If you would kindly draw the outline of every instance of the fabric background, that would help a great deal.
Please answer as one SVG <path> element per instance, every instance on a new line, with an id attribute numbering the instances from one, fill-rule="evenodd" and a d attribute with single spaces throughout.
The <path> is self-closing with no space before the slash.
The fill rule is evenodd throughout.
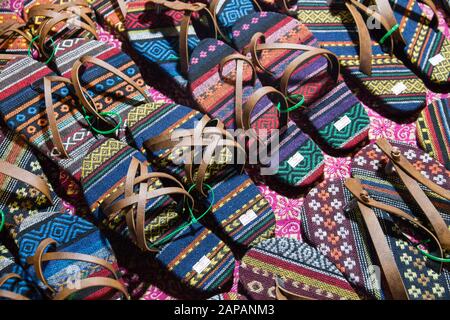
<path id="1" fill-rule="evenodd" d="M 175 299 L 166 292 L 171 292 L 173 296 L 177 296 L 177 284 L 168 279 L 164 279 L 165 275 L 158 271 L 158 267 L 154 263 L 146 261 L 142 263 L 139 259 L 139 254 L 126 258 L 127 264 L 120 267 L 131 296 L 136 299 L 153 300 L 162 300 Z M 303 197 L 288 198 L 260 183 L 259 188 L 272 206 L 277 219 L 276 230 L 277 237 L 288 237 L 301 240 L 300 219 L 300 211 L 303 204 Z M 398 124 L 367 108 L 371 123 L 369 133 L 369 139 L 374 140 L 381 137 L 407 143 L 416 146 L 416 127 L 414 122 L 409 124 Z M 67 200 L 63 202 L 69 213 L 76 214 L 83 213 L 83 208 L 78 208 L 72 203 L 79 203 L 80 194 L 78 186 L 63 172 L 55 172 L 55 177 L 48 178 L 58 179 L 61 186 L 66 190 Z M 350 157 L 336 158 L 325 155 L 325 179 L 331 177 L 350 177 Z M 450 19 L 440 8 L 439 17 L 439 29 L 450 39 Z M 21 13 L 23 0 L 1 0 L 0 7 Z M 108 42 L 116 47 L 121 49 L 121 44 L 114 36 L 100 28 L 99 35 L 101 41 Z M 152 99 L 169 102 L 172 100 L 155 89 L 151 89 Z M 428 91 L 427 96 L 428 103 L 434 99 L 447 98 L 450 94 L 438 94 Z M 237 292 L 238 266 L 235 268 L 235 280 L 231 292 Z M 120 244 L 116 250 L 120 262 L 120 255 L 128 253 L 124 249 L 121 251 Z M 155 278 L 159 278 L 159 287 L 151 284 Z M 420 5 L 431 17 L 431 10 L 421 4 Z M 182 100 L 182 94 L 179 99 L 176 92 L 171 98 L 175 100 Z"/>

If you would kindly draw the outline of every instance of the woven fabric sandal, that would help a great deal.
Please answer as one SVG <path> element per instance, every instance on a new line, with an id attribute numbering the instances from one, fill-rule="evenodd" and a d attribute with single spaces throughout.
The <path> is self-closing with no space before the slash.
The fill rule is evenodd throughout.
<path id="1" fill-rule="evenodd" d="M 239 271 L 240 283 L 250 298 L 257 300 L 359 300 L 358 296 L 336 267 L 324 256 L 320 252 L 309 245 L 290 238 L 275 238 L 260 243 L 254 248 L 248 251 L 242 260 Z"/>
<path id="2" fill-rule="evenodd" d="M 128 293 L 119 279 L 117 262 L 108 241 L 102 236 L 97 228 L 89 222 L 76 216 L 65 214 L 61 199 L 56 195 L 51 186 L 47 181 L 39 162 L 29 147 L 11 132 L 6 134 L 0 131 L 1 193 L 2 201 L 0 208 L 5 224 L 8 228 L 19 249 L 19 259 L 29 276 L 34 281 L 44 290 L 48 290 L 49 296 L 53 299 L 59 300 L 67 298 L 84 299 L 102 299 L 114 297 L 117 291 L 128 297 Z M 77 286 L 71 286 L 76 282 Z"/>
<path id="3" fill-rule="evenodd" d="M 232 243 L 246 248 L 268 238 L 273 237 L 275 225 L 274 215 L 270 205 L 250 178 L 242 172 L 232 164 L 245 162 L 245 151 L 224 128 L 221 122 L 184 106 L 172 104 L 154 103 L 140 106 L 130 111 L 128 118 L 128 126 L 130 133 L 138 148 L 145 151 L 147 156 L 158 169 L 168 171 L 182 180 L 185 184 L 195 188 L 196 194 L 201 200 L 205 207 L 211 206 L 211 215 L 199 221 L 206 224 L 210 223 Z"/>
<path id="4" fill-rule="evenodd" d="M 316 38 L 321 46 L 337 55 L 342 68 L 342 73 L 351 90 L 356 93 L 359 99 L 365 104 L 390 117 L 401 117 L 406 118 L 419 112 L 425 105 L 425 95 L 426 89 L 424 83 L 398 59 L 385 52 L 379 43 L 371 39 L 366 22 L 357 9 L 347 9 L 348 1 L 342 0 L 337 0 L 330 3 L 325 0 L 314 1 L 300 0 L 295 4 L 279 1 L 264 0 L 259 2 L 275 10 L 285 12 L 289 8 L 289 13 L 297 17 L 299 21 L 306 25 Z M 355 39 L 354 34 L 359 34 Z"/>
<path id="5" fill-rule="evenodd" d="M 448 235 L 449 207 L 448 192 L 449 172 L 427 154 L 411 146 L 398 143 L 390 143 L 382 139 L 360 151 L 353 160 L 352 174 L 355 178 L 348 179 L 345 183 L 341 180 L 328 182 L 311 191 L 305 200 L 308 204 L 302 214 L 302 221 L 306 238 L 332 261 L 339 268 L 360 294 L 379 299 L 447 299 L 449 294 L 448 279 L 448 270 L 441 265 L 447 260 L 444 253 L 448 244 Z M 427 209 L 423 215 L 421 207 Z"/>
<path id="6" fill-rule="evenodd" d="M 421 113 L 416 122 L 418 142 L 423 150 L 427 152 L 445 166 L 447 170 L 450 170 L 450 101 L 447 99 L 442 99 L 438 100 L 433 100 Z"/>

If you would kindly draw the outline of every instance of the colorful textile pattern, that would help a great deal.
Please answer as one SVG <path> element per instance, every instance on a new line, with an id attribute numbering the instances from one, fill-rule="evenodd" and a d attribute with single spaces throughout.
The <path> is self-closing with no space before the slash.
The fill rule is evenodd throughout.
<path id="1" fill-rule="evenodd" d="M 356 26 L 350 13 L 345 6 L 345 0 L 335 0 L 331 6 L 327 0 L 298 0 L 297 5 L 297 18 L 306 25 L 319 41 L 320 45 L 336 54 L 339 58 L 342 67 L 341 71 L 350 88 L 364 104 L 386 115 L 399 117 L 406 116 L 419 111 L 425 106 L 425 86 L 421 80 L 398 59 L 391 56 L 383 51 L 378 43 L 372 42 L 373 55 L 372 60 L 372 75 L 368 76 L 359 70 L 359 46 L 356 34 Z"/>
<path id="2" fill-rule="evenodd" d="M 250 298 L 258 300 L 271 300 L 276 298 L 275 294 L 276 278 L 282 283 L 283 287 L 296 295 L 310 299 L 333 300 L 359 300 L 358 296 L 336 267 L 324 256 L 320 252 L 309 245 L 293 239 L 283 238 L 266 240 L 247 252 L 242 260 L 240 268 L 240 280 Z"/>
<path id="3" fill-rule="evenodd" d="M 14 261 L 14 257 L 4 245 L 0 244 L 0 279 L 5 276 L 11 273 L 14 273 L 20 276 L 23 279 L 18 279 L 16 278 L 7 280 L 4 284 L 0 286 L 0 291 L 4 290 L 15 293 L 15 294 L 19 294 L 28 298 L 34 300 L 42 299 L 41 293 L 37 289 L 32 283 L 28 281 L 27 276 L 23 268 Z M 1 301 L 5 298 L 0 298 Z"/>
<path id="4" fill-rule="evenodd" d="M 417 135 L 420 147 L 445 166 L 450 171 L 450 101 L 447 99 L 441 99 L 439 100 L 433 100 L 421 113 L 416 123 L 417 127 Z"/>
<path id="5" fill-rule="evenodd" d="M 222 59 L 238 52 L 221 41 L 213 39 L 206 39 L 201 41 L 192 54 L 189 75 L 190 89 L 194 98 L 202 110 L 213 118 L 218 118 L 225 124 L 226 129 L 238 129 L 237 125 L 235 84 L 224 79 L 234 79 L 236 62 L 230 62 L 225 66 L 221 76 L 219 72 L 219 65 Z M 286 127 L 280 130 L 279 141 L 279 167 L 274 177 L 279 183 L 304 187 L 310 185 L 318 179 L 323 173 L 323 155 L 318 146 L 301 131 L 294 122 L 288 120 Z M 257 103 L 250 117 L 250 126 L 257 132 L 262 129 L 268 131 L 267 141 L 273 134 L 272 130 L 280 128 L 280 115 L 274 102 L 267 96 L 263 96 Z M 257 79 L 254 85 L 244 82 L 243 87 L 242 102 L 245 103 L 257 89 L 261 88 L 262 84 Z M 252 68 L 245 63 L 243 74 L 243 80 L 252 78 Z M 303 159 L 299 161 L 291 161 L 296 158 Z"/>
<path id="6" fill-rule="evenodd" d="M 183 11 L 169 10 L 162 6 L 158 9 L 155 4 L 148 2 L 136 1 L 128 4 L 128 11 L 125 24 L 125 27 L 130 44 L 141 59 L 143 63 L 151 64 L 161 73 L 172 80 L 180 88 L 185 89 L 187 85 L 187 81 L 184 75 L 182 75 L 179 66 L 179 36 L 181 21 L 184 15 Z M 188 47 L 190 51 L 198 44 L 199 40 L 192 25 L 188 27 Z"/>
<path id="7" fill-rule="evenodd" d="M 400 29 L 407 44 L 403 49 L 406 55 L 414 65 L 418 67 L 420 73 L 433 82 L 442 85 L 450 82 L 450 40 L 446 39 L 443 33 L 430 26 L 430 22 L 427 17 L 426 13 L 420 8 L 417 0 L 390 0 L 394 13 L 395 17 L 400 25 Z M 436 63 L 430 60 L 440 55 L 440 62 Z"/>
<path id="8" fill-rule="evenodd" d="M 211 213 L 208 219 L 214 219 L 214 224 L 220 226 L 229 238 L 236 244 L 246 247 L 272 237 L 274 233 L 275 222 L 272 209 L 249 177 L 245 174 L 240 174 L 234 166 L 211 163 L 205 181 L 213 188 L 204 201 L 205 208 L 212 204 Z M 143 104 L 131 110 L 128 116 L 128 127 L 136 146 L 140 149 L 145 149 L 144 141 L 162 134 L 170 136 L 175 130 L 192 129 L 203 116 L 199 112 L 180 105 L 160 103 Z M 187 183 L 184 167 L 174 162 L 176 151 L 171 148 L 160 151 L 145 150 L 149 158 L 156 167 L 163 171 L 169 171 L 185 183 Z M 253 217 L 244 221 L 244 215 Z"/>
<path id="9" fill-rule="evenodd" d="M 108 242 L 94 225 L 81 218 L 63 213 L 64 209 L 61 200 L 55 193 L 49 183 L 51 199 L 47 199 L 45 195 L 26 183 L 1 175 L 0 180 L 1 191 L 0 196 L 2 200 L 0 208 L 5 214 L 6 222 L 12 227 L 10 231 L 19 248 L 19 257 L 23 265 L 27 265 L 26 258 L 33 255 L 41 241 L 47 238 L 51 238 L 57 241 L 56 251 L 70 252 L 88 254 L 106 260 L 117 269 L 117 262 Z M 51 261 L 44 265 L 43 271 L 51 287 L 58 291 L 67 285 L 73 275 L 71 271 L 77 270 L 79 279 L 96 276 L 111 276 L 110 272 L 98 266 L 89 263 L 70 260 L 63 261 Z M 19 140 L 12 132 L 6 133 L 0 132 L 0 159 L 17 166 L 47 181 L 39 162 L 26 144 Z M 109 288 L 97 288 L 83 293 L 79 298 L 101 298 L 107 293 L 111 293 Z M 34 272 L 34 268 L 30 267 L 29 272 L 31 278 L 37 281 Z M 46 288 L 42 283 L 42 289 Z"/>
<path id="10" fill-rule="evenodd" d="M 207 292 L 213 292 L 230 282 L 234 266 L 234 258 L 229 248 L 218 237 L 198 223 L 196 223 L 176 233 L 173 237 L 162 243 L 161 248 L 155 256 L 165 269 L 173 273 L 175 277 L 191 287 Z M 95 215 L 117 233 L 125 235 L 128 240 L 133 233 L 126 227 L 125 216 L 127 209 L 122 210 L 114 217 L 107 219 L 100 206 L 113 192 L 124 185 L 130 163 L 133 157 L 145 163 L 145 157 L 138 151 L 117 140 L 109 139 L 96 148 L 91 150 L 83 161 L 82 178 L 81 183 L 85 191 L 85 195 L 91 209 Z M 183 221 L 175 210 L 176 202 L 166 195 L 147 201 L 146 206 L 145 236 L 150 248 L 152 242 L 159 240 L 175 230 Z M 152 183 L 148 185 L 149 190 L 156 190 L 162 187 L 162 182 L 158 179 L 154 179 Z M 125 196 L 121 195 L 114 203 L 123 200 Z M 149 172 L 153 171 L 149 166 Z"/>
<path id="11" fill-rule="evenodd" d="M 352 285 L 360 296 L 379 299 L 384 299 L 383 293 L 372 285 L 371 266 L 376 265 L 373 256 L 369 254 L 369 245 L 366 230 L 360 217 L 352 210 L 346 210 L 350 204 L 351 196 L 345 187 L 343 179 L 337 178 L 324 181 L 315 188 L 310 191 L 304 201 L 305 205 L 301 213 L 301 224 L 302 232 L 307 242 L 310 243 L 329 259 Z"/>
<path id="12" fill-rule="evenodd" d="M 225 293 L 214 296 L 207 300 L 209 300 L 247 300 L 247 298 L 242 295 L 239 294 L 234 292 L 228 292 L 230 293 Z"/>
<path id="13" fill-rule="evenodd" d="M 404 283 L 409 299 L 450 299 L 450 272 L 444 267 L 439 274 L 436 268 L 431 265 L 427 258 L 422 255 L 414 245 L 407 241 L 402 232 L 419 240 L 422 236 L 412 231 L 410 225 L 404 226 L 385 212 L 378 209 L 373 209 L 377 215 L 389 246 L 393 254 Z M 385 167 L 388 161 L 387 157 L 376 144 L 371 144 L 356 154 L 352 164 L 352 176 L 361 180 L 364 188 L 374 200 L 399 208 L 413 217 L 417 217 L 421 221 L 427 221 L 414 199 L 414 195 L 410 194 L 395 172 L 390 174 L 386 172 Z M 450 172 L 428 154 L 414 147 L 398 142 L 390 142 L 393 146 L 398 148 L 402 154 L 424 176 L 445 189 L 450 190 Z M 446 223 L 450 224 L 450 202 L 421 185 L 422 189 L 442 216 Z"/>
<path id="14" fill-rule="evenodd" d="M 331 75 L 327 60 L 324 56 L 318 56 L 300 65 L 292 74 L 288 84 L 288 90 L 290 94 L 302 94 L 305 98 L 305 103 L 302 108 L 290 112 L 291 118 L 296 124 L 310 130 L 319 140 L 322 144 L 335 149 L 349 149 L 353 148 L 366 139 L 369 126 L 369 119 L 363 106 L 346 85 L 341 75 L 335 83 Z M 257 12 L 247 15 L 238 20 L 233 27 L 232 40 L 236 47 L 241 50 L 249 44 L 253 35 L 258 32 L 264 33 L 266 44 L 291 43 L 319 47 L 316 39 L 306 26 L 295 19 L 285 15 L 271 12 Z M 258 75 L 264 85 L 270 85 L 279 88 L 279 83 L 289 64 L 295 59 L 306 52 L 302 50 L 263 50 L 259 59 L 261 63 L 270 73 L 264 71 L 260 69 Z"/>

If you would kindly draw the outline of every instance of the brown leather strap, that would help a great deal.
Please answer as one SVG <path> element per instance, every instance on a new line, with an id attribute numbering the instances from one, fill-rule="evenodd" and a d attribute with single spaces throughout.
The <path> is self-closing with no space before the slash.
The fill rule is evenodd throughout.
<path id="1" fill-rule="evenodd" d="M 438 13 L 439 11 L 433 1 L 434 0 L 418 0 L 426 5 L 432 10 L 433 14 L 431 22 L 431 25 L 435 28 L 437 28 L 439 25 L 439 18 Z"/>
<path id="2" fill-rule="evenodd" d="M 150 139 L 144 142 L 144 147 L 148 150 L 154 152 L 165 149 L 178 148 L 182 148 L 186 147 L 186 158 L 190 158 L 190 161 L 185 161 L 185 172 L 189 183 L 195 183 L 197 189 L 202 195 L 207 196 L 203 189 L 204 181 L 207 169 L 216 153 L 218 148 L 227 147 L 233 148 L 245 155 L 245 150 L 235 141 L 233 136 L 229 132 L 224 129 L 223 123 L 215 119 L 211 119 L 205 114 L 194 129 L 181 130 L 177 130 L 170 134 L 165 132 L 160 135 Z M 202 155 L 201 161 L 196 173 L 194 182 L 194 172 L 195 154 L 197 149 L 201 149 Z"/>
<path id="3" fill-rule="evenodd" d="M 38 44 L 41 51 L 48 56 L 50 55 L 45 52 L 45 45 L 47 38 L 49 34 L 53 29 L 57 25 L 63 23 L 67 24 L 68 21 L 79 16 L 71 12 L 67 11 L 68 12 L 52 12 L 53 17 L 44 21 L 37 30 L 37 34 L 39 34 Z M 77 23 L 77 27 L 78 27 L 92 34 L 99 41 L 99 37 L 97 33 L 95 23 L 87 15 L 83 14 L 83 20 L 87 21 L 85 23 L 80 19 Z"/>
<path id="4" fill-rule="evenodd" d="M 277 276 L 275 279 L 276 285 L 275 291 L 276 299 L 279 300 L 317 300 L 306 296 L 299 295 L 290 291 L 286 289 L 280 284 L 280 281 Z"/>
<path id="5" fill-rule="evenodd" d="M 6 40 L 10 37 L 14 36 L 14 34 L 16 34 L 22 37 L 28 41 L 28 43 L 32 43 L 32 39 L 31 36 L 21 29 L 26 25 L 21 23 L 13 22 L 6 22 L 2 25 L 0 25 L 0 45 L 3 41 L 1 40 Z M 40 50 L 39 49 L 38 45 L 34 42 L 33 41 L 33 46 L 36 50 Z M 9 34 L 8 38 L 5 36 Z"/>
<path id="6" fill-rule="evenodd" d="M 337 82 L 340 74 L 340 66 L 338 57 L 330 51 L 328 50 L 301 44 L 291 43 L 271 43 L 269 44 L 265 43 L 265 37 L 263 33 L 257 32 L 252 37 L 249 46 L 244 50 L 244 54 L 251 53 L 252 61 L 261 69 L 268 73 L 272 73 L 269 70 L 265 68 L 259 59 L 258 55 L 258 51 L 269 50 L 300 50 L 305 52 L 289 63 L 280 79 L 280 90 L 290 102 L 294 104 L 297 103 L 289 98 L 288 86 L 291 75 L 296 70 L 303 64 L 317 56 L 323 56 L 327 59 L 332 78 Z"/>
<path id="7" fill-rule="evenodd" d="M 130 300 L 130 296 L 127 291 L 123 284 L 118 281 L 117 280 L 105 277 L 93 277 L 91 278 L 82 279 L 79 283 L 79 287 L 75 289 L 75 288 L 71 289 L 67 287 L 64 288 L 53 297 L 53 300 L 63 300 L 75 293 L 80 292 L 88 288 L 99 287 L 108 287 L 116 290 L 124 295 L 127 300 Z"/>
<path id="8" fill-rule="evenodd" d="M 57 76 L 47 76 L 43 78 L 44 88 L 44 96 L 46 113 L 49 125 L 49 130 L 53 137 L 53 141 L 56 148 L 60 154 L 66 158 L 70 157 L 64 147 L 61 136 L 58 129 L 57 124 L 52 96 L 52 82 L 62 82 L 68 84 L 72 82 L 68 79 L 63 77 Z"/>
<path id="9" fill-rule="evenodd" d="M 363 219 L 365 223 L 379 262 L 386 279 L 389 290 L 394 300 L 405 300 L 409 299 L 400 274 L 395 261 L 377 217 L 373 210 L 371 208 L 365 201 L 360 201 L 360 199 L 368 199 L 368 195 L 362 187 L 360 183 L 357 179 L 350 178 L 345 181 L 345 185 L 350 192 L 355 196 Z"/>
<path id="10" fill-rule="evenodd" d="M 4 298 L 12 300 L 31 300 L 27 297 L 16 293 L 11 291 L 3 290 L 0 289 L 0 298 Z M 4 284 L 10 279 L 16 279 L 21 280 L 22 278 L 21 276 L 15 273 L 9 273 L 0 278 L 0 287 Z"/>
<path id="11" fill-rule="evenodd" d="M 110 219 L 118 215 L 123 210 L 128 209 L 126 213 L 126 220 L 131 237 L 141 249 L 157 253 L 158 249 L 149 248 L 145 233 L 145 222 L 146 212 L 145 208 L 148 200 L 160 197 L 166 195 L 182 195 L 184 201 L 186 198 L 191 201 L 192 207 L 195 205 L 194 200 L 191 195 L 187 192 L 179 181 L 169 174 L 158 172 L 148 172 L 148 166 L 147 162 L 141 162 L 135 158 L 132 158 L 128 170 L 126 177 L 125 185 L 114 192 L 102 203 L 102 210 Z M 155 190 L 148 190 L 149 184 L 151 180 L 156 179 L 165 179 L 175 183 L 177 187 L 162 187 Z M 139 191 L 137 194 L 134 190 L 137 185 L 139 186 Z M 116 201 L 123 194 L 123 199 Z M 137 177 L 138 168 L 140 172 Z"/>
<path id="12" fill-rule="evenodd" d="M 353 18 L 355 22 L 357 30 L 359 41 L 359 59 L 360 65 L 359 67 L 362 72 L 370 76 L 372 73 L 372 42 L 368 28 L 366 22 L 363 18 L 360 12 L 352 5 L 350 1 L 345 1 L 346 6 Z"/>
<path id="13" fill-rule="evenodd" d="M 3 160 L 0 160 L 0 173 L 8 176 L 12 178 L 23 182 L 33 187 L 43 194 L 44 194 L 47 199 L 52 203 L 51 192 L 48 185 L 46 181 L 40 177 L 31 173 L 30 172 L 19 167 L 15 165 L 9 163 Z"/>
<path id="14" fill-rule="evenodd" d="M 43 15 L 37 14 L 42 10 L 48 10 L 57 12 L 66 10 L 67 9 L 73 7 L 77 7 L 89 9 L 92 11 L 89 7 L 89 4 L 84 0 L 74 0 L 61 4 L 55 3 L 40 4 L 34 6 L 27 11 L 29 12 L 24 11 L 25 20 L 27 21 L 31 19 L 33 17 L 39 17 Z"/>
<path id="15" fill-rule="evenodd" d="M 128 296 L 127 292 L 123 285 L 118 281 L 118 277 L 113 266 L 105 260 L 94 256 L 79 253 L 63 252 L 44 252 L 49 246 L 57 244 L 55 240 L 47 237 L 46 239 L 42 240 L 36 249 L 35 254 L 27 258 L 27 263 L 33 265 L 38 278 L 51 292 L 56 293 L 55 289 L 50 286 L 42 270 L 42 263 L 49 261 L 70 260 L 87 262 L 88 263 L 95 264 L 104 268 L 111 272 L 115 279 L 116 280 L 102 277 L 93 277 L 88 281 L 85 279 L 81 280 L 81 288 L 75 289 L 70 289 L 68 288 L 64 289 L 55 295 L 55 299 L 62 299 L 76 292 L 86 288 L 102 286 L 110 287 L 114 288 Z M 105 281 L 105 279 L 109 279 L 111 281 Z"/>
<path id="16" fill-rule="evenodd" d="M 89 111 L 92 115 L 108 124 L 110 123 L 104 117 L 100 115 L 95 105 L 92 101 L 88 101 L 87 95 L 83 93 L 83 89 L 79 79 L 79 71 L 82 65 L 86 63 L 90 63 L 100 67 L 108 71 L 121 78 L 136 89 L 145 99 L 149 103 L 151 102 L 143 88 L 139 86 L 136 82 L 121 71 L 113 66 L 95 57 L 85 55 L 76 60 L 73 65 L 71 73 L 72 85 L 74 86 L 75 92 L 82 105 Z"/>
<path id="17" fill-rule="evenodd" d="M 431 190 L 448 200 L 450 200 L 450 191 L 443 188 L 425 177 L 403 156 L 399 150 L 395 148 L 385 139 L 381 138 L 376 141 L 376 143 L 384 153 L 388 156 L 396 170 L 400 178 L 409 192 L 417 203 L 429 221 L 433 228 L 442 247 L 446 250 L 450 250 L 450 231 L 447 225 L 438 211 L 427 196 L 418 183 L 420 183 L 426 186 Z"/>

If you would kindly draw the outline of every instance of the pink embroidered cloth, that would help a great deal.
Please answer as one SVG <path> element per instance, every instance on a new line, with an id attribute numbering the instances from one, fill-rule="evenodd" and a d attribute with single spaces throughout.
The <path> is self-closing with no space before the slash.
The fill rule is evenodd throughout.
<path id="1" fill-rule="evenodd" d="M 141 264 L 133 261 L 126 267 L 122 267 L 122 273 L 130 293 L 135 299 L 154 300 L 175 299 L 165 292 L 177 292 L 177 284 L 172 280 L 160 279 L 159 283 L 165 283 L 166 288 L 159 288 L 152 284 L 152 277 L 165 277 L 158 273 L 158 266 L 148 263 Z M 276 237 L 290 237 L 301 240 L 300 211 L 303 204 L 303 198 L 286 198 L 263 184 L 258 187 L 273 207 L 276 218 Z M 374 140 L 381 137 L 416 145 L 416 128 L 415 123 L 407 124 L 399 124 L 387 119 L 367 107 L 370 120 L 369 139 Z M 342 158 L 336 158 L 326 155 L 325 178 L 336 177 L 350 177 L 350 157 Z M 79 194 L 77 185 L 65 174 L 61 171 L 59 178 L 61 185 L 65 187 L 68 197 L 75 197 Z M 21 13 L 23 0 L 3 0 L 0 4 L 0 8 L 5 8 Z M 450 18 L 440 10 L 439 15 L 439 29 L 450 39 L 450 32 L 449 28 Z M 119 48 L 121 44 L 117 39 L 100 27 L 99 35 L 101 41 L 108 42 Z M 437 99 L 448 97 L 450 94 L 438 94 L 427 91 L 427 102 Z M 172 101 L 151 87 L 151 94 L 154 100 Z M 76 208 L 68 202 L 64 202 L 68 212 L 75 214 Z M 237 291 L 238 270 L 236 266 L 235 273 L 235 279 L 232 291 Z M 424 5 L 420 5 L 431 17 L 432 11 Z"/>

